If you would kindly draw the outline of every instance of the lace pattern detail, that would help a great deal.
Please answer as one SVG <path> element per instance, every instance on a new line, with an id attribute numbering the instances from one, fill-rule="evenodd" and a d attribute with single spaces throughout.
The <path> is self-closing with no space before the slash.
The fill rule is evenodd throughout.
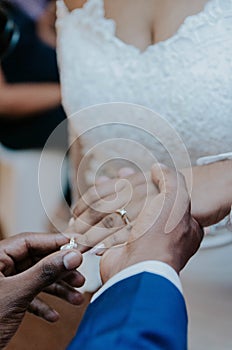
<path id="1" fill-rule="evenodd" d="M 210 0 L 199 14 L 188 17 L 180 27 L 176 34 L 169 39 L 150 46 L 143 52 L 131 45 L 125 43 L 116 37 L 115 32 L 116 27 L 114 20 L 104 18 L 104 0 L 88 0 L 82 9 L 77 9 L 69 13 L 62 0 L 57 3 L 58 18 L 57 22 L 58 40 L 58 60 L 61 73 L 62 98 L 64 107 L 68 116 L 87 106 L 109 102 L 116 102 L 120 101 L 143 105 L 154 110 L 166 118 L 181 136 L 188 149 L 193 165 L 198 158 L 231 151 L 231 121 L 232 99 L 232 66 L 231 62 L 232 52 L 232 0 Z M 114 155 L 121 155 L 122 149 L 117 141 L 110 148 L 98 150 L 91 159 L 87 177 L 91 185 L 96 167 L 102 159 Z M 117 138 L 119 134 L 125 132 L 119 128 L 100 128 L 97 138 L 101 140 Z M 84 154 L 96 143 L 96 136 L 84 135 L 81 139 Z M 167 162 L 166 155 L 159 146 L 155 148 L 159 161 Z M 81 131 L 80 121 L 71 123 L 72 133 L 78 135 Z M 149 161 L 142 153 L 135 155 L 149 166 Z M 133 147 L 127 146 L 128 156 L 135 157 Z M 138 132 L 135 139 L 139 142 L 144 141 Z M 145 139 L 145 145 L 149 145 L 150 141 Z M 148 129 L 154 126 L 146 124 Z M 85 124 L 84 119 L 81 124 Z"/>

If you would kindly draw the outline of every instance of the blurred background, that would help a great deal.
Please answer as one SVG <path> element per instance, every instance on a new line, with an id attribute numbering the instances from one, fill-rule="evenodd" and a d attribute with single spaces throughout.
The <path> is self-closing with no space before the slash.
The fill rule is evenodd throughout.
<path id="1" fill-rule="evenodd" d="M 65 114 L 61 105 L 61 98 L 59 82 L 59 77 L 56 59 L 56 34 L 55 30 L 56 8 L 56 2 L 52 0 L 13 0 L 5 1 L 1 0 L 0 4 L 2 13 L 0 19 L 1 42 L 0 47 L 2 55 L 0 65 L 0 195 L 1 199 L 0 208 L 0 224 L 2 237 L 25 231 L 44 231 L 49 229 L 49 221 L 47 216 L 55 216 L 57 211 L 61 204 L 62 191 L 59 185 L 60 179 L 58 175 L 59 166 L 63 159 L 63 155 L 67 148 L 67 131 Z M 43 178 L 47 178 L 42 189 L 46 195 L 46 211 L 41 200 L 41 191 L 38 181 L 38 168 L 42 150 L 43 150 Z M 61 122 L 63 122 L 49 146 L 43 149 L 49 136 Z M 62 187 L 67 194 L 67 176 L 63 176 Z M 8 52 L 3 54 L 8 45 Z"/>
<path id="2" fill-rule="evenodd" d="M 4 1 L 0 0 L 0 199 L 0 238 L 7 237 L 20 232 L 30 231 L 37 232 L 54 230 L 53 224 L 60 228 L 66 226 L 70 208 L 63 209 L 63 193 L 70 203 L 68 186 L 67 165 L 67 156 L 64 160 L 67 149 L 67 132 L 66 117 L 61 105 L 61 98 L 55 48 L 56 44 L 55 24 L 56 12 L 56 6 L 55 1 L 43 0 L 18 0 Z M 52 349 L 64 350 L 74 335 L 78 324 L 86 307 L 86 303 L 81 308 L 70 305 L 60 299 L 56 300 L 49 295 L 43 294 L 42 299 L 59 312 L 61 316 L 59 321 L 52 325 L 32 315 L 27 314 L 19 330 L 8 346 L 7 350 L 48 350 Z M 53 130 L 58 130 L 45 148 L 46 142 Z M 63 175 L 61 180 L 60 171 L 60 164 L 63 164 Z M 38 171 L 42 154 L 41 172 Z M 42 202 L 41 198 L 46 199 L 46 203 Z M 38 178 L 40 172 L 40 183 Z"/>

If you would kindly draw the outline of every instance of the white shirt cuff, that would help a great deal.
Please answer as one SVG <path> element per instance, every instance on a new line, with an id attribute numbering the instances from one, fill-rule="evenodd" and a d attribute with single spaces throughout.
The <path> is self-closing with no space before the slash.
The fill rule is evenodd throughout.
<path id="1" fill-rule="evenodd" d="M 131 266 L 121 271 L 115 275 L 104 284 L 93 296 L 91 300 L 91 303 L 96 300 L 99 296 L 109 288 L 120 281 L 138 274 L 143 272 L 147 272 L 159 275 L 167 279 L 176 286 L 177 289 L 183 294 L 182 288 L 179 276 L 173 268 L 169 265 L 160 261 L 144 261 Z"/>

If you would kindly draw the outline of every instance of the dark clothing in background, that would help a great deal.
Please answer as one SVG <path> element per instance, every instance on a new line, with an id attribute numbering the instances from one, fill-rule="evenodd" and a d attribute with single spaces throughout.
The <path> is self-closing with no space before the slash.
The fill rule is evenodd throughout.
<path id="1" fill-rule="evenodd" d="M 16 7 L 10 6 L 9 11 L 11 15 L 17 24 L 20 32 L 20 39 L 15 49 L 2 63 L 2 68 L 5 78 L 8 83 L 59 83 L 59 77 L 55 50 L 44 43 L 39 39 L 36 33 L 36 26 L 32 19 Z M 55 128 L 65 119 L 65 114 L 62 107 L 59 107 L 32 115 L 15 119 L 11 117 L 0 115 L 0 142 L 6 146 L 13 149 L 25 149 L 42 148 L 46 142 L 47 139 Z M 67 141 L 66 121 L 63 126 L 59 131 L 59 135 L 51 146 L 55 148 L 66 147 Z"/>

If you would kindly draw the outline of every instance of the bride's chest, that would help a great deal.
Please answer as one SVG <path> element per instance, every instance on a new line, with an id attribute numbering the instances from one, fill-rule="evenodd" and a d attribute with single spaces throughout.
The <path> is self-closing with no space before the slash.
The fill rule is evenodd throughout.
<path id="1" fill-rule="evenodd" d="M 227 89 L 231 89 L 232 25 L 232 0 L 209 1 L 205 10 L 194 16 L 187 17 L 176 33 L 162 42 L 148 45 L 143 52 L 133 44 L 128 44 L 125 37 L 121 39 L 117 35 L 117 29 L 121 28 L 118 22 L 119 18 L 106 19 L 107 9 L 101 6 L 116 2 L 109 0 L 88 0 L 84 9 L 74 11 L 58 22 L 58 53 L 63 93 L 67 100 L 67 107 L 75 109 L 90 104 L 119 100 L 144 104 L 150 107 L 154 107 L 164 101 L 166 107 L 173 102 L 179 104 L 180 100 L 192 96 L 196 103 L 200 102 L 202 95 L 205 95 L 204 101 L 211 99 L 213 94 L 222 93 L 227 96 Z M 75 99 L 77 90 L 79 98 Z M 109 16 L 113 16 L 109 9 Z"/>
<path id="2" fill-rule="evenodd" d="M 102 14 L 92 8 L 95 17 L 85 16 L 81 13 L 75 13 L 70 15 L 58 32 L 58 48 L 63 98 L 63 104 L 68 115 L 75 113 L 80 109 L 91 105 L 112 102 L 126 102 L 138 104 L 151 108 L 166 118 L 183 138 L 185 143 L 196 159 L 207 152 L 211 154 L 223 152 L 230 150 L 231 144 L 232 79 L 232 11 L 231 0 L 225 0 L 224 4 L 228 7 L 226 15 L 213 7 L 198 16 L 189 17 L 173 37 L 155 45 L 151 45 L 143 52 L 119 39 L 115 34 L 115 21 L 103 19 Z M 110 128 L 102 137 L 108 136 L 117 138 L 118 132 Z M 77 135 L 80 128 L 80 122 L 75 127 Z M 95 141 L 93 136 L 88 142 Z"/>
<path id="3" fill-rule="evenodd" d="M 163 42 L 149 46 L 143 53 L 132 45 L 126 44 L 114 35 L 115 27 L 114 22 L 109 20 L 97 21 L 98 25 L 92 26 L 88 18 L 80 18 L 75 29 L 70 21 L 60 34 L 59 49 L 59 57 L 61 72 L 61 80 L 65 106 L 69 114 L 73 113 L 78 109 L 92 104 L 119 101 L 131 102 L 145 105 L 167 115 L 175 113 L 192 115 L 195 108 L 200 116 L 212 103 L 219 108 L 225 98 L 226 104 L 231 103 L 232 79 L 232 39 L 231 35 L 232 27 L 232 18 L 213 24 L 202 25 L 194 20 L 189 20 L 179 31 L 175 36 Z M 75 33 L 75 40 L 70 39 L 74 36 L 73 29 Z"/>

